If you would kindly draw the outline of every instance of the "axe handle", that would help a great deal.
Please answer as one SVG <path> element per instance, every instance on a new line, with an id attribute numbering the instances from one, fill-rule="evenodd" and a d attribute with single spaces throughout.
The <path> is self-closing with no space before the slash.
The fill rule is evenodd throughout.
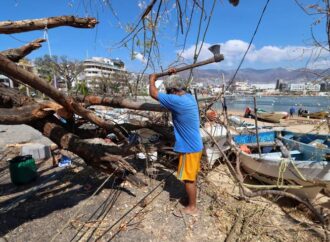
<path id="1" fill-rule="evenodd" d="M 223 55 L 220 55 L 220 59 L 217 59 L 216 61 L 215 57 L 210 58 L 206 60 L 202 61 L 189 65 L 177 68 L 175 68 L 176 72 L 176 73 L 190 69 L 201 66 L 209 64 L 214 62 L 218 62 L 224 60 L 224 59 Z M 166 76 L 172 74 L 174 74 L 168 70 L 167 71 L 159 73 L 155 73 L 157 76 L 158 77 Z"/>

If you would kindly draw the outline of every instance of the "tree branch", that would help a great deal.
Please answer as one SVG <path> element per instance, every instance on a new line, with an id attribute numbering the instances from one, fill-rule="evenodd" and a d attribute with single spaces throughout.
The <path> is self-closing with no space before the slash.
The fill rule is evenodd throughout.
<path id="1" fill-rule="evenodd" d="M 94 28 L 98 21 L 94 18 L 79 18 L 72 16 L 56 16 L 58 17 L 53 17 L 38 19 L 32 19 L 16 21 L 6 21 L 0 22 L 0 34 L 9 34 L 25 32 L 35 30 L 39 30 L 43 29 L 48 28 L 48 29 L 62 26 L 69 26 L 77 28 Z"/>
<path id="2" fill-rule="evenodd" d="M 119 97 L 112 98 L 106 97 L 94 96 L 90 96 L 82 97 L 84 96 L 80 96 L 75 99 L 78 101 L 83 102 L 88 105 L 97 105 L 108 106 L 116 108 L 124 108 L 136 110 L 153 111 L 160 112 L 164 112 L 169 111 L 158 104 L 149 103 L 135 102 L 131 100 Z"/>
<path id="3" fill-rule="evenodd" d="M 32 122 L 41 118 L 43 118 L 52 113 L 52 112 L 43 110 L 44 106 L 40 104 L 33 104 L 31 105 L 27 105 L 22 107 L 14 108 L 8 109 L 10 108 L 0 108 L 0 123 L 3 124 L 23 124 L 27 123 Z"/>
<path id="4" fill-rule="evenodd" d="M 17 62 L 32 52 L 32 51 L 41 47 L 41 43 L 46 41 L 45 39 L 39 38 L 19 48 L 6 50 L 1 52 L 0 53 L 5 56 L 12 61 Z"/>

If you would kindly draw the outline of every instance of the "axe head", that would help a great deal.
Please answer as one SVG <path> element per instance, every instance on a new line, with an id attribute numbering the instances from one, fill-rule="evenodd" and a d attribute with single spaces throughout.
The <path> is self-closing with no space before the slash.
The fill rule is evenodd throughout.
<path id="1" fill-rule="evenodd" d="M 224 59 L 223 55 L 220 54 L 220 45 L 216 44 L 217 45 L 213 45 L 208 48 L 212 53 L 213 53 L 215 62 L 219 62 L 223 60 Z"/>

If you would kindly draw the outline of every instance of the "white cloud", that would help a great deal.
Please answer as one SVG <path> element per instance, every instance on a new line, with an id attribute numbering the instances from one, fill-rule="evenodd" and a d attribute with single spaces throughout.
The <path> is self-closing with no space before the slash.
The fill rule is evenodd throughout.
<path id="1" fill-rule="evenodd" d="M 323 58 L 330 55 L 329 52 L 320 49 L 315 47 L 297 46 L 264 46 L 258 49 L 252 44 L 244 62 L 252 64 L 279 64 L 286 61 L 297 61 L 297 62 L 305 60 L 308 58 L 313 57 L 311 58 L 319 57 Z M 248 43 L 241 40 L 229 40 L 223 43 L 220 43 L 221 47 L 221 53 L 224 54 L 225 60 L 220 65 L 229 67 L 238 64 L 245 52 L 248 47 Z M 198 60 L 203 60 L 212 57 L 212 53 L 207 49 L 212 45 L 208 43 L 204 43 L 200 54 Z M 195 44 L 184 51 L 181 56 L 186 60 L 192 60 L 194 55 Z M 176 52 L 181 54 L 181 51 Z"/>
<path id="2" fill-rule="evenodd" d="M 330 67 L 330 60 L 328 59 L 318 59 L 320 60 L 316 60 L 316 61 L 309 64 L 308 67 L 308 68 L 313 69 L 325 69 Z"/>
<path id="3" fill-rule="evenodd" d="M 147 61 L 144 56 L 140 53 L 138 52 L 134 52 L 134 59 L 136 59 L 140 61 L 144 64 L 148 63 L 147 62 Z"/>

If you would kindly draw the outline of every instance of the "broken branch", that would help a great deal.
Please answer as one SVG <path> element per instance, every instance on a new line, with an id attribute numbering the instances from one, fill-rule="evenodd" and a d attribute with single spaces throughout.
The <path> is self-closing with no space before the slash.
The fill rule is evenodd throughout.
<path id="1" fill-rule="evenodd" d="M 9 34 L 25 32 L 35 30 L 39 30 L 43 29 L 48 28 L 48 29 L 62 26 L 69 26 L 77 28 L 94 28 L 98 21 L 94 18 L 80 18 L 72 16 L 56 16 L 58 17 L 53 17 L 37 19 L 33 19 L 14 21 L 6 21 L 0 22 L 0 33 L 5 34 Z"/>

